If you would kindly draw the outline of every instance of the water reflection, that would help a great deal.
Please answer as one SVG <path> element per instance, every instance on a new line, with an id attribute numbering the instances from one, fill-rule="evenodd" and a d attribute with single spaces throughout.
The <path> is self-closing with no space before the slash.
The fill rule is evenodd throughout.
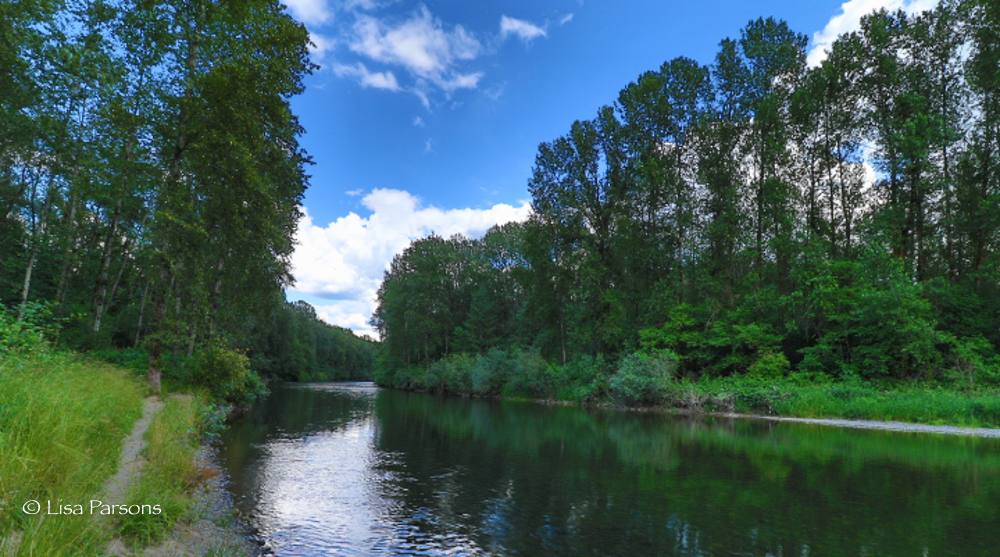
<path id="1" fill-rule="evenodd" d="M 283 386 L 248 419 L 226 433 L 224 456 L 244 511 L 278 555 L 804 555 L 994 555 L 1000 544 L 1000 454 L 996 440 L 853 430 L 741 420 L 700 419 L 509 402 L 474 401 L 379 390 L 367 384 Z"/>

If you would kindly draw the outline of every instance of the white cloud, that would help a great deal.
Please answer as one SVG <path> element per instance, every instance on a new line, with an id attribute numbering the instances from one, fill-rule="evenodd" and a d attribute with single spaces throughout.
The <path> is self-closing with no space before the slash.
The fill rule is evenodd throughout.
<path id="1" fill-rule="evenodd" d="M 431 110 L 430 101 L 428 95 L 423 91 L 419 89 L 410 90 L 418 97 L 425 109 L 429 111 Z"/>
<path id="2" fill-rule="evenodd" d="M 373 338 L 379 337 L 372 329 L 368 323 L 371 315 L 370 305 L 364 301 L 341 301 L 335 304 L 321 304 L 313 305 L 319 318 L 329 323 L 352 330 L 363 335 L 367 334 Z"/>
<path id="3" fill-rule="evenodd" d="M 311 44 L 309 48 L 313 63 L 314 62 L 321 62 L 325 57 L 326 53 L 332 51 L 335 47 L 336 41 L 327 37 L 311 31 L 309 34 Z"/>
<path id="4" fill-rule="evenodd" d="M 559 25 L 561 26 L 566 24 L 572 21 L 574 17 L 574 13 L 569 13 L 565 15 L 559 20 Z"/>
<path id="5" fill-rule="evenodd" d="M 495 224 L 526 220 L 530 213 L 530 204 L 526 201 L 517 207 L 501 203 L 487 209 L 458 209 L 444 210 L 422 204 L 419 198 L 405 191 L 390 189 L 375 189 L 362 198 L 362 204 L 372 213 L 366 218 L 353 212 L 324 226 L 315 224 L 307 211 L 298 228 L 297 237 L 298 245 L 292 259 L 296 285 L 294 291 L 331 300 L 330 305 L 316 304 L 318 314 L 333 324 L 364 333 L 372 333 L 366 322 L 376 306 L 376 293 L 393 256 L 403 251 L 413 240 L 427 236 L 432 232 L 445 237 L 460 233 L 472 237 L 479 237 Z"/>
<path id="6" fill-rule="evenodd" d="M 416 116 L 413 121 L 412 124 L 418 127 L 422 127 L 426 126 L 424 121 L 420 116 Z"/>
<path id="7" fill-rule="evenodd" d="M 811 66 L 817 66 L 827 58 L 827 52 L 839 36 L 859 29 L 862 17 L 883 8 L 890 12 L 902 9 L 909 13 L 918 13 L 932 9 L 938 4 L 938 0 L 849 0 L 841 5 L 841 12 L 832 18 L 822 30 L 814 33 L 812 41 L 813 45 L 807 57 L 807 63 Z"/>
<path id="8" fill-rule="evenodd" d="M 380 3 L 374 0 L 346 0 L 344 4 L 345 9 L 350 10 L 357 10 L 357 9 L 370 11 L 380 7 Z"/>
<path id="9" fill-rule="evenodd" d="M 349 46 L 351 50 L 374 61 L 386 64 L 400 66 L 418 78 L 448 91 L 460 88 L 475 88 L 482 73 L 462 74 L 456 71 L 458 62 L 476 59 L 483 47 L 474 36 L 458 24 L 449 32 L 438 19 L 432 16 L 429 10 L 422 6 L 419 11 L 398 25 L 391 25 L 372 16 L 360 15 L 353 28 L 353 36 Z"/>
<path id="10" fill-rule="evenodd" d="M 458 89 L 475 89 L 483 75 L 482 71 L 469 74 L 457 74 L 441 81 L 437 84 L 448 93 Z"/>
<path id="11" fill-rule="evenodd" d="M 362 86 L 393 91 L 400 91 L 401 89 L 393 73 L 391 72 L 370 72 L 364 64 L 359 62 L 354 66 L 350 66 L 339 64 L 334 66 L 334 72 L 341 77 L 353 77 L 357 79 Z"/>
<path id="12" fill-rule="evenodd" d="M 502 15 L 500 23 L 501 38 L 504 39 L 514 34 L 527 43 L 529 43 L 534 39 L 540 37 L 546 37 L 547 33 L 543 28 L 523 20 L 521 20 Z"/>
<path id="13" fill-rule="evenodd" d="M 423 153 L 425 154 L 429 154 L 433 152 L 433 148 L 432 141 L 429 137 L 425 143 L 425 145 Z"/>
<path id="14" fill-rule="evenodd" d="M 332 18 L 332 11 L 328 5 L 326 0 L 283 0 L 284 4 L 288 7 L 295 18 L 310 26 L 317 26 L 325 23 Z"/>

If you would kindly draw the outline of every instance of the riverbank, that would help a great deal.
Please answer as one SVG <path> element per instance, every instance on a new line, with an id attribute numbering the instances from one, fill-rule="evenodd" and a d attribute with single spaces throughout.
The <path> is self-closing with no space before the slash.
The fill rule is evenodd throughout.
<path id="1" fill-rule="evenodd" d="M 426 366 L 379 371 L 376 375 L 378 385 L 406 390 L 486 398 L 515 398 L 670 411 L 752 415 L 812 419 L 864 420 L 876 422 L 902 422 L 927 425 L 984 428 L 1000 427 L 1000 391 L 996 386 L 980 385 L 974 386 L 944 379 L 921 381 L 867 381 L 857 378 L 835 378 L 822 374 L 785 373 L 778 370 L 766 375 L 761 373 L 691 379 L 678 376 L 676 360 L 637 353 L 612 366 L 598 360 L 576 362 L 563 366 L 552 365 L 530 352 L 492 351 L 484 356 L 455 355 Z"/>
<path id="2" fill-rule="evenodd" d="M 76 355 L 44 349 L 24 354 L 5 354 L 0 363 L 0 554 L 49 556 L 150 555 L 249 555 L 252 548 L 239 545 L 242 536 L 232 528 L 235 517 L 225 499 L 221 471 L 201 445 L 206 406 L 200 399 L 187 395 L 144 400 L 146 389 L 141 380 L 126 370 Z M 211 532 L 198 544 L 188 544 L 183 532 L 193 526 L 201 532 Z M 196 551 L 182 553 L 162 541 L 178 538 Z M 196 527 L 206 521 L 219 525 L 219 531 Z"/>
<path id="3" fill-rule="evenodd" d="M 1000 428 L 966 427 L 918 424 L 904 422 L 860 420 L 830 419 L 818 419 L 770 416 L 735 414 L 718 414 L 724 417 L 751 418 L 782 422 L 801 423 L 852 429 L 862 429 L 892 431 L 910 433 L 923 433 L 949 435 L 959 435 L 989 438 L 1000 438 Z"/>

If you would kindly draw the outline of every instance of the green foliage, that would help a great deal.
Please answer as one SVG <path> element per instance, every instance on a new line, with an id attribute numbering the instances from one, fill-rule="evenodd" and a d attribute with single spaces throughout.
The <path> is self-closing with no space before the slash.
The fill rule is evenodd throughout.
<path id="1" fill-rule="evenodd" d="M 876 246 L 871 246 L 863 254 L 861 264 L 855 267 L 850 288 L 844 289 L 834 311 L 828 314 L 829 322 L 815 347 L 803 348 L 804 359 L 800 367 L 807 371 L 817 371 L 846 376 L 855 375 L 867 378 L 929 377 L 940 365 L 940 353 L 936 347 L 939 336 L 932 321 L 930 304 L 922 297 L 921 287 L 906 276 L 899 260 Z"/>
<path id="2" fill-rule="evenodd" d="M 777 353 L 770 351 L 765 351 L 759 355 L 755 361 L 749 366 L 748 371 L 749 376 L 761 379 L 775 379 L 783 377 L 788 371 L 790 367 L 789 361 L 783 353 Z"/>
<path id="3" fill-rule="evenodd" d="M 670 394 L 678 365 L 678 356 L 668 351 L 661 351 L 654 355 L 639 353 L 632 354 L 622 359 L 615 373 L 608 381 L 608 390 L 611 398 L 620 404 L 633 406 L 663 404 Z"/>
<path id="4" fill-rule="evenodd" d="M 195 454 L 199 447 L 199 433 L 203 428 L 199 418 L 206 413 L 200 401 L 191 397 L 172 397 L 167 400 L 163 409 L 152 422 L 146 434 L 147 463 L 144 467 L 136 485 L 131 486 L 125 505 L 159 504 L 162 512 L 156 513 L 124 514 L 119 517 L 118 532 L 123 537 L 144 546 L 149 545 L 163 538 L 188 511 L 191 501 L 189 494 L 205 477 L 206 472 L 196 465 Z"/>
<path id="5" fill-rule="evenodd" d="M 805 68 L 806 38 L 775 19 L 752 20 L 735 39 L 725 39 L 711 68 L 678 57 L 623 88 L 615 105 L 601 107 L 593 119 L 573 123 L 564 135 L 539 146 L 530 182 L 534 213 L 527 223 L 482 240 L 428 237 L 395 258 L 379 293 L 379 307 L 373 320 L 385 341 L 381 365 L 406 369 L 419 364 L 434 377 L 457 373 L 434 370 L 438 359 L 486 355 L 492 347 L 532 347 L 560 367 L 538 370 L 541 385 L 554 373 L 561 397 L 590 400 L 626 386 L 633 373 L 573 375 L 573 363 L 587 357 L 629 363 L 632 352 L 668 350 L 677 355 L 677 376 L 690 379 L 737 377 L 776 382 L 787 376 L 799 384 L 858 378 L 880 381 L 961 381 L 968 388 L 991 384 L 1000 336 L 996 318 L 1000 300 L 997 265 L 1000 195 L 996 178 L 1000 100 L 995 64 L 997 15 L 974 1 L 964 0 L 918 15 L 880 12 L 864 17 L 860 30 L 839 38 L 819 68 Z M 475 367 L 475 392 L 494 393 L 499 368 L 488 359 Z M 761 393 L 746 395 L 749 406 L 770 407 Z M 504 255 L 501 263 L 481 256 L 487 249 Z M 877 169 L 872 186 L 866 168 Z"/>
<path id="6" fill-rule="evenodd" d="M 557 395 L 560 400 L 566 400 L 578 402 L 591 402 L 603 398 L 607 390 L 607 380 L 611 373 L 608 363 L 601 357 L 594 357 L 585 355 L 574 359 L 560 369 L 554 367 L 553 371 L 558 377 L 560 386 Z"/>
<path id="7" fill-rule="evenodd" d="M 141 375 L 145 373 L 148 366 L 149 357 L 147 352 L 141 349 L 132 348 L 130 349 L 114 349 L 89 351 L 88 355 L 122 368 L 130 370 L 137 375 Z"/>
<path id="8" fill-rule="evenodd" d="M 53 336 L 54 330 L 50 323 L 51 313 L 47 305 L 30 303 L 25 306 L 22 317 L 18 319 L 18 311 L 14 309 L 7 309 L 0 303 L 0 356 L 19 354 L 26 354 L 48 351 L 50 344 L 49 339 Z"/>
<path id="9" fill-rule="evenodd" d="M 14 531 L 23 532 L 20 550 L 55 556 L 102 555 L 107 533 L 87 516 L 61 516 L 59 520 L 45 520 L 16 511 L 20 503 L 28 500 L 82 502 L 99 497 L 100 491 L 117 466 L 123 440 L 140 414 L 144 390 L 140 382 L 125 371 L 101 363 L 56 352 L 0 355 L 0 479 L 0 500 L 7 502 L 6 511 L 0 514 L 0 538 L 8 539 Z"/>
<path id="10" fill-rule="evenodd" d="M 198 350 L 190 363 L 192 380 L 195 385 L 205 387 L 216 399 L 238 405 L 250 405 L 257 398 L 266 395 L 267 390 L 259 375 L 249 369 L 249 359 L 243 354 L 219 344 L 210 344 Z"/>
<path id="11" fill-rule="evenodd" d="M 981 336 L 962 339 L 946 335 L 944 339 L 947 347 L 946 361 L 950 363 L 947 376 L 955 385 L 970 391 L 983 387 L 995 387 L 1000 386 L 1000 357 L 994 349 L 992 344 Z"/>
<path id="12" fill-rule="evenodd" d="M 168 359 L 218 337 L 249 353 L 256 364 L 291 363 L 307 365 L 312 377 L 341 378 L 365 374 L 372 350 L 357 349 L 339 333 L 319 330 L 315 338 L 295 338 L 291 351 L 268 343 L 274 314 L 284 311 L 283 287 L 290 283 L 290 260 L 309 160 L 297 141 L 302 130 L 288 104 L 302 90 L 304 77 L 310 72 L 307 30 L 270 0 L 251 0 L 212 6 L 174 0 L 153 4 L 130 0 L 113 0 L 82 4 L 43 0 L 2 5 L 0 34 L 0 172 L 0 304 L 30 311 L 34 300 L 48 300 L 54 314 L 66 321 L 60 341 L 77 350 L 104 352 L 141 346 L 149 352 L 148 367 L 183 375 Z M 32 328 L 2 317 L 2 345 L 36 344 Z"/>
<path id="13" fill-rule="evenodd" d="M 329 325 L 320 319 L 312 306 L 302 301 L 293 303 L 284 303 L 275 310 L 270 321 L 262 325 L 260 333 L 248 352 L 253 370 L 264 376 L 279 380 L 293 381 L 370 380 L 377 345 L 369 339 L 359 337 L 349 330 Z"/>
<path id="14" fill-rule="evenodd" d="M 549 399 L 555 396 L 560 384 L 561 379 L 553 368 L 536 352 L 523 350 L 515 350 L 510 354 L 509 359 L 505 362 L 508 381 L 502 392 L 507 396 L 523 396 L 541 399 Z"/>

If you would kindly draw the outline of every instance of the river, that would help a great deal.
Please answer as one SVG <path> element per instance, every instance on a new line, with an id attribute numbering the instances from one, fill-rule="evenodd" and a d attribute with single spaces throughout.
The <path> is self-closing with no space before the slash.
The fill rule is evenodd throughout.
<path id="1" fill-rule="evenodd" d="M 471 400 L 385 390 L 366 383 L 282 384 L 246 418 L 224 432 L 220 457 L 241 511 L 276 556 L 380 555 L 665 556 L 908 556 L 992 556 L 1000 554 L 1000 440 L 914 433 L 848 430 L 828 426 L 595 409 L 524 402 Z"/>

